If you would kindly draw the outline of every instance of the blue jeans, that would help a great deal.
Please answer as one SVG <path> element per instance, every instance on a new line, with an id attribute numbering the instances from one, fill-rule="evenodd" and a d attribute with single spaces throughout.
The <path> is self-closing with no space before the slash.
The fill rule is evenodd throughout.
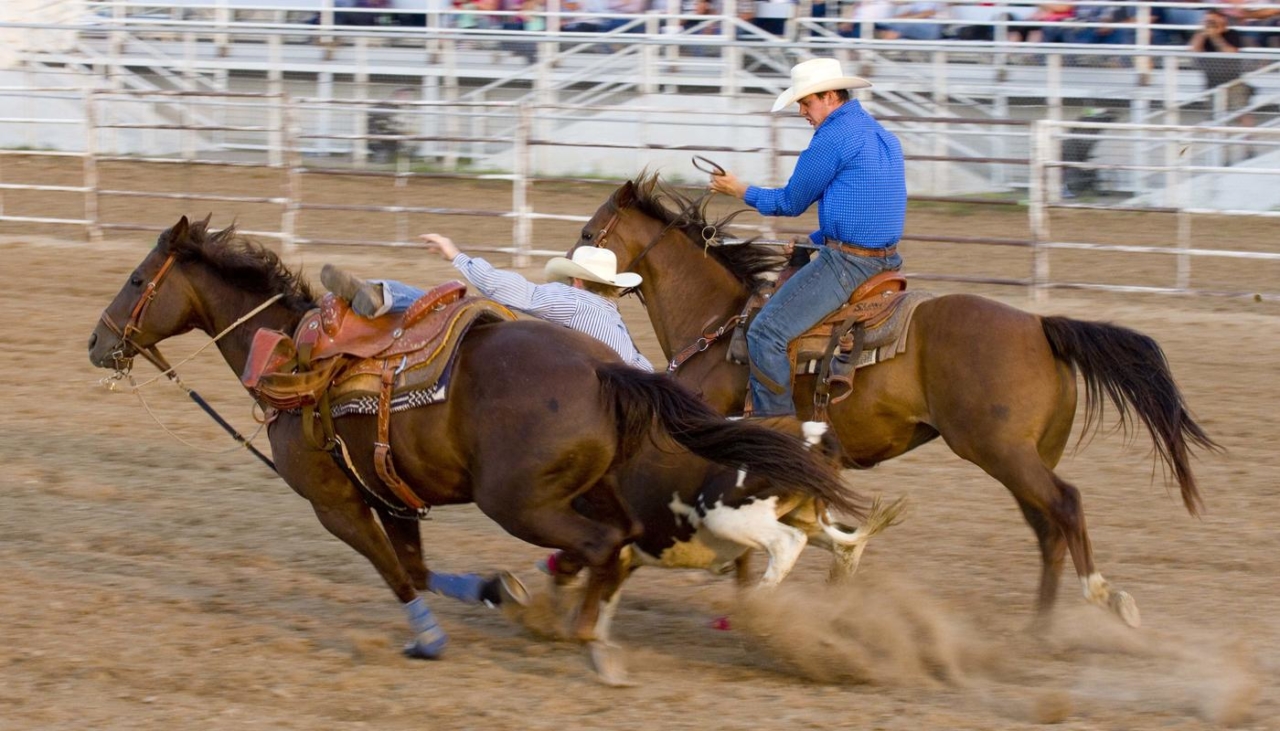
<path id="1" fill-rule="evenodd" d="M 369 280 L 373 284 L 378 284 L 382 286 L 384 305 L 389 313 L 403 312 L 415 301 L 426 293 L 425 291 L 395 280 Z"/>
<path id="2" fill-rule="evenodd" d="M 755 415 L 795 415 L 791 383 L 791 366 L 787 350 L 788 344 L 845 303 L 856 288 L 876 274 L 901 268 L 902 260 L 898 254 L 883 258 L 850 255 L 830 247 L 824 247 L 774 294 L 754 319 L 748 331 L 748 349 L 752 366 L 749 388 Z"/>

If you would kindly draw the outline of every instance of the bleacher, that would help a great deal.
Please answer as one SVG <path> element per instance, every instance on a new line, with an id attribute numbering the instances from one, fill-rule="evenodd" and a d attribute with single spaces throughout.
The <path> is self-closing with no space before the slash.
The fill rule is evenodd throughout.
<path id="1" fill-rule="evenodd" d="M 581 109 L 653 105 L 673 97 L 734 112 L 764 108 L 787 84 L 790 65 L 816 55 L 833 55 L 876 84 L 861 95 L 863 102 L 892 124 L 918 157 L 1015 160 L 1030 155 L 1027 136 L 947 132 L 935 141 L 945 120 L 990 122 L 1076 119 L 1088 110 L 1107 108 L 1118 123 L 1271 127 L 1280 124 L 1280 48 L 1268 47 L 1275 28 L 1258 26 L 1259 45 L 1241 50 L 1247 84 L 1255 91 L 1245 106 L 1231 105 L 1225 89 L 1207 90 L 1198 57 L 1181 41 L 1198 27 L 1164 21 L 1154 12 L 1164 7 L 1196 10 L 1211 6 L 1178 2 L 1132 3 L 1133 14 L 1122 23 L 1058 21 L 1063 29 L 1100 30 L 1123 28 L 1132 44 L 1035 42 L 1029 30 L 1048 27 L 1030 3 L 949 2 L 942 18 L 890 19 L 869 13 L 870 6 L 892 9 L 904 3 L 827 4 L 821 15 L 810 0 L 791 5 L 724 0 L 702 15 L 674 0 L 650 1 L 643 12 L 608 11 L 609 23 L 583 31 L 583 11 L 564 0 L 547 0 L 543 11 L 501 4 L 482 10 L 473 2 L 446 4 L 444 0 L 392 0 L 384 9 L 341 7 L 331 0 L 5 0 L 41 6 L 40 17 L 77 18 L 55 24 L 0 25 L 17 49 L 25 72 L 67 73 L 110 88 L 146 92 L 285 92 L 308 99 L 380 100 L 407 86 L 425 102 L 530 102 Z M 315 150 L 360 150 L 360 115 L 325 112 L 302 118 L 309 137 L 333 136 Z M 592 112 L 547 112 L 540 121 L 546 133 L 564 137 L 591 124 Z M 1130 162 L 1152 153 L 1103 138 L 1097 156 Z M 938 41 L 917 40 L 883 31 L 888 27 L 929 24 L 944 26 Z M 978 187 L 1016 185 L 1020 173 L 994 173 Z M 682 140 L 699 139 L 704 131 L 694 125 L 669 136 Z M 763 145 L 754 133 L 741 133 L 743 149 Z M 483 161 L 491 146 L 475 145 L 469 159 Z M 799 126 L 782 134 L 792 143 L 806 132 Z M 1076 9 L 1118 5 L 1079 0 Z M 761 9 L 783 22 L 758 23 Z M 32 31 L 36 28 L 58 34 L 54 43 Z M 635 139 L 635 130 L 612 133 Z M 499 136 L 510 126 L 483 132 Z"/>

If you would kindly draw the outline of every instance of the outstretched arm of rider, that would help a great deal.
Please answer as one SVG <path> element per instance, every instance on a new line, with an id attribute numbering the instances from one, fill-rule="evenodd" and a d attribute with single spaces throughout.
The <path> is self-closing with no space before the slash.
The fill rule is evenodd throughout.
<path id="1" fill-rule="evenodd" d="M 419 237 L 429 249 L 435 251 L 453 264 L 473 287 L 485 296 L 509 307 L 530 311 L 536 288 L 534 284 L 515 272 L 498 270 L 481 257 L 473 258 L 461 252 L 451 240 L 438 234 L 424 234 Z"/>

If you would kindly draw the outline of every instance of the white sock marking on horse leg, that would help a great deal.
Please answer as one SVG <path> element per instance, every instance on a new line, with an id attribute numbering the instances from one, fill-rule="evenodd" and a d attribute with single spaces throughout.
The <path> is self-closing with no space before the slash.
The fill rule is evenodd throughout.
<path id="1" fill-rule="evenodd" d="M 822 438 L 829 429 L 829 425 L 825 422 L 806 421 L 802 423 L 802 433 L 806 444 L 810 447 L 820 444 Z"/>
<path id="2" fill-rule="evenodd" d="M 607 601 L 602 603 L 595 629 L 596 641 L 608 643 L 613 620 L 615 616 L 620 602 L 621 591 L 620 587 Z"/>
<path id="3" fill-rule="evenodd" d="M 1096 572 L 1081 578 L 1084 596 L 1090 603 L 1096 604 L 1104 607 L 1108 606 L 1110 591 L 1109 584 L 1100 573 Z"/>
<path id="4" fill-rule="evenodd" d="M 743 487 L 748 474 L 746 468 L 739 468 L 737 475 L 738 475 L 737 480 L 735 486 L 739 488 Z"/>

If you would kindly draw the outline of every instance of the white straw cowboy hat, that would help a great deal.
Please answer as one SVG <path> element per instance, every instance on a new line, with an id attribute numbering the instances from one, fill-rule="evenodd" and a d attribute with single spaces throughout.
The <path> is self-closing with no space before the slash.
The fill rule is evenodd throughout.
<path id="1" fill-rule="evenodd" d="M 637 287 L 643 279 L 639 274 L 629 272 L 617 273 L 617 257 L 611 250 L 590 246 L 576 248 L 572 253 L 572 258 L 556 257 L 547 262 L 545 272 L 547 278 L 554 281 L 561 281 L 575 278 L 598 283 L 608 284 L 621 288 Z"/>
<path id="2" fill-rule="evenodd" d="M 863 78 L 852 76 L 845 76 L 838 60 L 830 58 L 816 58 L 805 61 L 794 66 L 791 71 L 792 85 L 780 94 L 772 108 L 771 112 L 777 112 L 808 95 L 829 90 L 867 88 L 873 85 Z"/>

